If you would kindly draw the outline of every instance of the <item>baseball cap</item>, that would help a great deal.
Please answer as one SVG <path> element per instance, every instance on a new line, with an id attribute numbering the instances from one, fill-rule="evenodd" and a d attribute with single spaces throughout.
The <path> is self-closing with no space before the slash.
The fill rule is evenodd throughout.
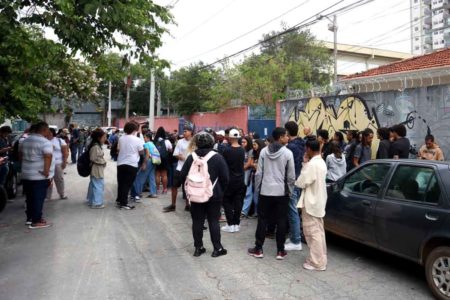
<path id="1" fill-rule="evenodd" d="M 221 130 L 215 133 L 218 135 L 225 136 L 225 131 L 223 130 Z"/>
<path id="2" fill-rule="evenodd" d="M 231 129 L 229 133 L 229 138 L 241 138 L 240 133 L 237 129 Z"/>
<path id="3" fill-rule="evenodd" d="M 191 131 L 192 132 L 193 131 L 193 127 L 192 126 L 187 124 L 187 125 L 184 126 L 184 130 Z"/>

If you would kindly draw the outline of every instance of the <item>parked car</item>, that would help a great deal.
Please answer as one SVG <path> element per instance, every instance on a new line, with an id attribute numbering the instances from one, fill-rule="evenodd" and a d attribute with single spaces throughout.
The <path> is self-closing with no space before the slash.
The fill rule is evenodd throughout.
<path id="1" fill-rule="evenodd" d="M 439 299 L 450 299 L 450 163 L 432 161 L 416 160 L 374 160 L 366 163 L 348 173 L 335 183 L 328 186 L 328 200 L 326 209 L 325 226 L 327 231 L 405 258 L 416 262 L 424 266 L 427 283 L 435 297 Z"/>

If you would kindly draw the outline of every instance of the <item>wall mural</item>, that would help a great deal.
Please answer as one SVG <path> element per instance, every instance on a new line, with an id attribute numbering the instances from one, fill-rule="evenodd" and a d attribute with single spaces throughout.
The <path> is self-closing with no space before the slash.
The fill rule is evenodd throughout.
<path id="1" fill-rule="evenodd" d="M 391 91 L 368 93 L 356 95 L 344 95 L 307 98 L 281 102 L 281 120 L 282 124 L 290 120 L 296 121 L 299 125 L 299 135 L 303 136 L 303 128 L 310 127 L 314 132 L 319 129 L 327 129 L 330 133 L 330 137 L 337 131 L 344 131 L 348 129 L 359 130 L 370 128 L 375 132 L 380 127 L 388 127 L 401 123 L 405 125 L 408 131 L 407 136 L 411 142 L 410 157 L 414 159 L 418 150 L 424 143 L 424 137 L 428 134 L 433 134 L 437 142 L 444 152 L 446 159 L 450 159 L 450 86 L 444 85 L 440 86 L 425 87 L 400 91 Z M 372 148 L 375 156 L 379 141 L 375 138 Z"/>
<path id="2" fill-rule="evenodd" d="M 379 123 L 377 119 L 375 108 L 371 112 L 364 101 L 360 98 L 356 96 L 349 96 L 341 102 L 338 98 L 331 102 L 320 98 L 311 98 L 305 101 L 299 101 L 297 106 L 293 110 L 289 119 L 298 123 L 299 127 L 299 135 L 304 136 L 303 131 L 304 127 L 310 127 L 314 133 L 320 129 L 324 129 L 328 130 L 330 138 L 338 131 L 345 133 L 348 130 L 356 130 L 361 131 L 367 128 L 373 129 L 375 138 L 372 145 L 373 151 L 375 154 L 379 142 L 376 136 L 376 132 L 379 127 Z"/>

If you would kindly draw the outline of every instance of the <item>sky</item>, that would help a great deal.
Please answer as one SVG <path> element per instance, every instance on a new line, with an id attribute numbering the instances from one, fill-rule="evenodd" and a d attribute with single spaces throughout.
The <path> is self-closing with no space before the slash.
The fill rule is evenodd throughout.
<path id="1" fill-rule="evenodd" d="M 322 14 L 329 13 L 341 7 L 357 2 L 357 0 L 205 0 L 155 0 L 159 5 L 173 5 L 171 11 L 177 24 L 169 26 L 170 34 L 164 35 L 163 40 L 164 44 L 158 51 L 159 56 L 171 62 L 173 70 L 200 61 L 208 64 L 246 48 L 258 42 L 262 38 L 263 34 L 282 29 L 282 25 L 293 26 L 311 17 L 315 18 L 319 12 L 337 3 L 342 2 Z M 338 30 L 338 43 L 342 43 L 405 52 L 411 52 L 410 31 L 410 0 L 374 0 L 369 3 L 337 16 Z M 333 41 L 333 32 L 328 30 L 328 19 L 323 19 L 309 28 L 318 40 Z M 235 61 L 241 60 L 252 52 L 248 52 L 237 57 Z"/>

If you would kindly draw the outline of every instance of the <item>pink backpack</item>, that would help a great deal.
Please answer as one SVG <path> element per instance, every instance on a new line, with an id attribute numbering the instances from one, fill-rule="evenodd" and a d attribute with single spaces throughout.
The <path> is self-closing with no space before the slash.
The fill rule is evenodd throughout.
<path id="1" fill-rule="evenodd" d="M 215 155 L 215 151 L 211 151 L 204 157 L 199 157 L 196 153 L 192 153 L 193 161 L 191 166 L 187 177 L 185 183 L 185 190 L 187 198 L 190 202 L 199 203 L 204 203 L 208 201 L 212 196 L 214 187 L 218 180 L 213 184 L 212 184 L 208 170 L 208 160 Z"/>

